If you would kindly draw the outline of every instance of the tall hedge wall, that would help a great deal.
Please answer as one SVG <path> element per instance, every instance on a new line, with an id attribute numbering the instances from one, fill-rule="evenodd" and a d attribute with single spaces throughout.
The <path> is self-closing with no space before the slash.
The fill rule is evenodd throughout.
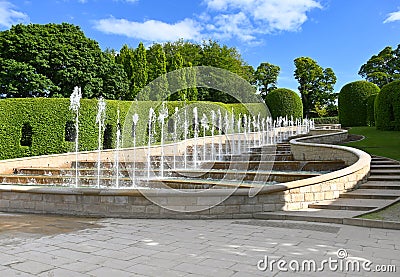
<path id="1" fill-rule="evenodd" d="M 367 122 L 368 126 L 375 126 L 375 105 L 374 105 L 377 94 L 372 94 L 374 95 L 370 95 L 367 99 Z"/>
<path id="2" fill-rule="evenodd" d="M 67 122 L 72 123 L 75 118 L 73 112 L 69 110 L 70 99 L 50 98 L 29 98 L 25 99 L 0 99 L 0 159 L 6 159 L 69 152 L 74 150 L 74 142 L 67 141 L 65 136 Z M 116 144 L 117 110 L 120 109 L 120 125 L 124 132 L 122 146 L 127 147 L 134 145 L 131 137 L 132 113 L 138 113 L 139 119 L 137 130 L 137 145 L 146 144 L 148 135 L 147 122 L 150 107 L 157 111 L 161 106 L 161 102 L 146 101 L 138 102 L 106 100 L 106 112 L 105 125 L 107 125 L 110 136 L 110 147 L 114 148 Z M 83 99 L 80 106 L 79 125 L 79 147 L 80 151 L 96 150 L 98 146 L 98 127 L 96 123 L 97 105 L 98 101 L 94 99 Z M 232 107 L 237 119 L 238 114 L 251 113 L 256 114 L 260 112 L 262 116 L 267 116 L 266 111 L 262 104 L 230 104 L 203 102 L 190 102 L 186 104 L 188 108 L 188 119 L 193 117 L 193 107 L 197 105 L 200 120 L 204 112 L 211 122 L 210 115 L 211 109 L 216 110 L 221 109 L 223 117 L 226 110 L 230 115 Z M 30 146 L 24 146 L 23 130 L 27 125 L 31 130 L 31 142 Z M 182 108 L 184 104 L 180 102 L 167 102 L 170 117 L 174 112 L 176 107 Z M 159 129 L 155 136 L 155 143 L 159 138 Z M 126 118 L 128 127 L 124 128 Z M 167 141 L 171 137 L 166 136 Z"/>
<path id="3" fill-rule="evenodd" d="M 265 101 L 270 111 L 273 118 L 276 118 L 282 116 L 292 116 L 295 118 L 302 118 L 303 112 L 303 107 L 301 99 L 295 92 L 289 89 L 283 88 L 279 88 L 270 92 L 266 97 Z"/>
<path id="4" fill-rule="evenodd" d="M 396 130 L 400 131 L 400 81 L 394 81 L 382 87 L 381 91 L 378 95 L 375 101 L 375 105 L 376 125 L 377 129 L 384 130 Z"/>
<path id="5" fill-rule="evenodd" d="M 339 93 L 338 102 L 339 120 L 343 127 L 357 126 L 367 126 L 367 100 L 370 95 L 377 94 L 379 93 L 379 87 L 372 83 L 367 81 L 357 81 L 346 84 Z"/>

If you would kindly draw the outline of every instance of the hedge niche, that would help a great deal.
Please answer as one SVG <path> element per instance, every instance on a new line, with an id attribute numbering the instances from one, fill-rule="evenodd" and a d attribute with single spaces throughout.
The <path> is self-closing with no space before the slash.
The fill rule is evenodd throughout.
<path id="1" fill-rule="evenodd" d="M 293 116 L 293 118 L 302 118 L 303 112 L 303 107 L 301 99 L 295 92 L 289 89 L 279 88 L 272 91 L 267 95 L 265 100 L 273 118 L 276 118 L 282 116 Z"/>
<path id="2" fill-rule="evenodd" d="M 62 153 L 74 151 L 75 132 L 73 112 L 69 108 L 70 103 L 69 99 L 53 98 L 20 98 L 18 99 L 6 99 L 0 100 L 0 160 L 23 157 Z M 150 107 L 154 109 L 157 115 L 162 106 L 161 102 L 145 101 L 138 102 L 107 100 L 106 105 L 105 127 L 102 137 L 103 149 L 115 148 L 116 144 L 117 116 L 117 111 L 120 110 L 120 124 L 122 131 L 130 133 L 123 133 L 122 147 L 133 147 L 132 128 L 132 113 L 137 113 L 139 117 L 138 126 L 136 126 L 136 146 L 145 145 L 148 140 L 148 130 L 147 126 Z M 229 104 L 205 102 L 167 102 L 169 117 L 165 125 L 166 141 L 172 141 L 171 127 L 174 125 L 168 124 L 175 111 L 175 107 L 181 110 L 179 128 L 183 126 L 182 121 L 183 117 L 182 108 L 187 107 L 188 121 L 193 117 L 193 108 L 197 106 L 199 121 L 204 113 L 208 118 L 208 122 L 211 122 L 211 110 L 220 110 L 223 117 L 227 115 L 231 118 L 232 110 L 236 121 L 240 114 L 250 113 L 255 114 L 260 113 L 263 117 L 267 116 L 262 104 Z M 98 146 L 98 124 L 96 124 L 97 107 L 98 101 L 94 99 L 81 99 L 79 114 L 79 151 L 86 151 L 96 150 Z M 154 137 L 154 143 L 160 142 L 160 127 L 157 121 Z M 126 120 L 129 128 L 123 128 Z M 202 136 L 202 128 L 199 128 Z M 208 130 L 207 135 L 212 131 Z M 179 134 L 183 134 L 182 129 Z"/>
<path id="3" fill-rule="evenodd" d="M 400 81 L 394 81 L 382 87 L 381 91 L 376 98 L 375 103 L 375 107 L 376 125 L 377 129 L 382 130 L 395 130 L 400 131 Z"/>
<path id="4" fill-rule="evenodd" d="M 356 81 L 347 84 L 342 88 L 339 94 L 338 101 L 339 120 L 340 124 L 344 127 L 357 126 L 367 126 L 367 100 L 369 96 L 379 93 L 379 87 L 372 83 L 367 81 Z"/>

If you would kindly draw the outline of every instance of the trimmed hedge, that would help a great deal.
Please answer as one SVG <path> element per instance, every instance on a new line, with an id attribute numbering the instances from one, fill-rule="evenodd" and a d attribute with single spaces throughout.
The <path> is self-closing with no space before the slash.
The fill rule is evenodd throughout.
<path id="1" fill-rule="evenodd" d="M 375 126 L 375 101 L 377 94 L 372 94 L 374 95 L 370 95 L 367 99 L 367 122 L 368 126 Z"/>
<path id="2" fill-rule="evenodd" d="M 367 100 L 369 96 L 379 93 L 379 87 L 371 82 L 365 81 L 357 81 L 346 84 L 339 93 L 338 102 L 339 120 L 343 127 L 358 126 L 367 126 Z"/>
<path id="3" fill-rule="evenodd" d="M 68 131 L 75 119 L 75 115 L 69 108 L 70 103 L 69 99 L 53 98 L 22 98 L 20 99 L 6 99 L 0 100 L 0 159 L 8 159 L 22 157 L 62 153 L 74 151 L 74 141 L 68 141 Z M 116 148 L 117 110 L 120 109 L 120 124 L 122 131 L 122 147 L 128 147 L 133 146 L 132 131 L 132 115 L 136 112 L 139 116 L 136 141 L 137 145 L 143 145 L 147 143 L 148 133 L 147 123 L 150 108 L 155 109 L 157 114 L 161 106 L 160 102 L 147 101 L 139 102 L 106 100 L 106 112 L 105 125 L 108 129 L 103 133 L 108 133 L 107 143 L 104 143 L 104 147 Z M 82 99 L 80 104 L 79 127 L 79 151 L 88 151 L 98 149 L 98 127 L 96 123 L 97 99 Z M 205 102 L 186 102 L 188 119 L 192 119 L 194 105 L 198 108 L 199 122 L 204 112 L 211 122 L 211 111 L 220 109 L 224 117 L 226 110 L 229 114 L 229 118 L 233 108 L 236 122 L 239 113 L 251 113 L 256 116 L 259 112 L 263 117 L 267 115 L 265 104 L 229 104 Z M 173 115 L 176 107 L 180 109 L 184 106 L 184 102 L 168 102 L 169 117 Z M 160 124 L 156 123 L 155 143 L 160 140 Z M 172 140 L 172 135 L 167 132 L 167 119 L 165 125 L 166 135 L 165 140 Z M 178 125 L 182 134 L 183 125 L 181 120 Z M 184 114 L 181 109 L 180 115 Z M 202 129 L 199 125 L 200 134 Z"/>
<path id="4" fill-rule="evenodd" d="M 337 117 L 322 117 L 318 118 L 313 118 L 315 124 L 339 124 L 339 118 Z"/>
<path id="5" fill-rule="evenodd" d="M 292 116 L 295 118 L 302 118 L 303 114 L 303 107 L 301 99 L 295 92 L 289 89 L 279 88 L 272 91 L 266 96 L 265 101 L 270 111 L 273 118 L 276 118 L 282 116 Z"/>
<path id="6" fill-rule="evenodd" d="M 376 98 L 375 103 L 376 127 L 380 130 L 395 130 L 400 131 L 400 81 L 394 81 L 382 87 L 381 91 Z"/>

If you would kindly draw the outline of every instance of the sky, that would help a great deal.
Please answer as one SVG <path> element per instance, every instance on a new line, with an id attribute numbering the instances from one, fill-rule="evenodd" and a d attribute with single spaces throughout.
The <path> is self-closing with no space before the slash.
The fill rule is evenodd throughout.
<path id="1" fill-rule="evenodd" d="M 315 60 L 322 68 L 331 67 L 337 76 L 335 91 L 340 91 L 343 85 L 362 78 L 358 75 L 359 68 L 373 55 L 377 54 L 388 45 L 395 49 L 400 42 L 400 0 L 169 0 L 4 0 L 0 0 L 0 31 L 9 29 L 12 25 L 20 23 L 32 23 L 39 24 L 68 22 L 80 26 L 86 36 L 97 41 L 103 50 L 108 48 L 118 50 L 125 44 L 135 48 L 141 42 L 148 46 L 155 42 L 175 41 L 181 38 L 200 43 L 204 40 L 215 40 L 230 47 L 235 47 L 242 56 L 243 60 L 255 68 L 262 62 L 268 62 L 280 66 L 281 70 L 277 86 L 297 90 L 298 84 L 293 75 L 295 69 L 293 60 L 298 57 L 309 57 Z"/>

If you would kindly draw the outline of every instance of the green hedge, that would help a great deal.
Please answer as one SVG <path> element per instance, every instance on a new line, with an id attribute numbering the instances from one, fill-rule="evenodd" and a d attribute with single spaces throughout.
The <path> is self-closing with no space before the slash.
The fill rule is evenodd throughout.
<path id="1" fill-rule="evenodd" d="M 339 124 L 339 118 L 337 117 L 323 117 L 319 118 L 313 118 L 315 124 Z"/>
<path id="2" fill-rule="evenodd" d="M 74 151 L 74 142 L 66 141 L 65 136 L 67 122 L 74 122 L 75 116 L 69 109 L 70 99 L 50 98 L 29 98 L 25 99 L 6 99 L 0 100 L 0 159 L 4 159 L 61 153 Z M 133 140 L 131 135 L 132 115 L 138 112 L 139 118 L 137 129 L 137 145 L 143 145 L 147 143 L 148 133 L 147 127 L 149 110 L 151 108 L 155 109 L 157 113 L 161 106 L 161 102 L 146 101 L 138 102 L 107 100 L 105 124 L 110 132 L 110 147 L 114 148 L 116 144 L 117 110 L 120 110 L 120 124 L 123 131 L 122 138 L 122 147 L 128 147 L 133 145 Z M 80 106 L 79 125 L 79 151 L 95 150 L 98 146 L 98 127 L 96 123 L 97 99 L 83 99 Z M 193 106 L 198 107 L 199 121 L 203 113 L 207 115 L 209 123 L 211 119 L 211 111 L 221 109 L 223 117 L 228 111 L 230 117 L 233 108 L 236 121 L 239 114 L 251 113 L 256 116 L 259 112 L 263 116 L 267 115 L 264 104 L 229 104 L 205 102 L 186 102 L 188 119 L 193 118 Z M 32 131 L 30 146 L 23 146 L 23 131 L 24 125 L 30 127 Z M 183 102 L 168 102 L 169 117 L 173 115 L 176 106 L 182 115 Z M 160 125 L 156 124 L 155 144 L 160 140 Z M 168 133 L 166 120 L 166 140 L 172 140 L 172 135 Z M 181 135 L 183 125 L 181 120 L 179 124 Z"/>
<path id="3" fill-rule="evenodd" d="M 380 130 L 400 130 L 400 81 L 394 81 L 382 87 L 381 91 L 376 98 L 375 103 L 376 127 Z"/>
<path id="4" fill-rule="evenodd" d="M 367 122 L 368 126 L 375 126 L 375 101 L 377 94 L 372 94 L 374 95 L 370 95 L 367 99 Z"/>
<path id="5" fill-rule="evenodd" d="M 266 97 L 265 101 L 270 111 L 273 118 L 276 118 L 282 116 L 292 116 L 295 118 L 302 118 L 303 112 L 303 107 L 301 99 L 295 92 L 289 89 L 282 88 L 278 88 L 270 92 Z"/>
<path id="6" fill-rule="evenodd" d="M 367 100 L 369 96 L 374 94 L 378 94 L 379 91 L 379 87 L 372 83 L 367 81 L 356 81 L 347 84 L 342 88 L 339 94 L 338 100 L 339 116 L 339 120 L 343 127 L 358 126 L 367 126 Z"/>

